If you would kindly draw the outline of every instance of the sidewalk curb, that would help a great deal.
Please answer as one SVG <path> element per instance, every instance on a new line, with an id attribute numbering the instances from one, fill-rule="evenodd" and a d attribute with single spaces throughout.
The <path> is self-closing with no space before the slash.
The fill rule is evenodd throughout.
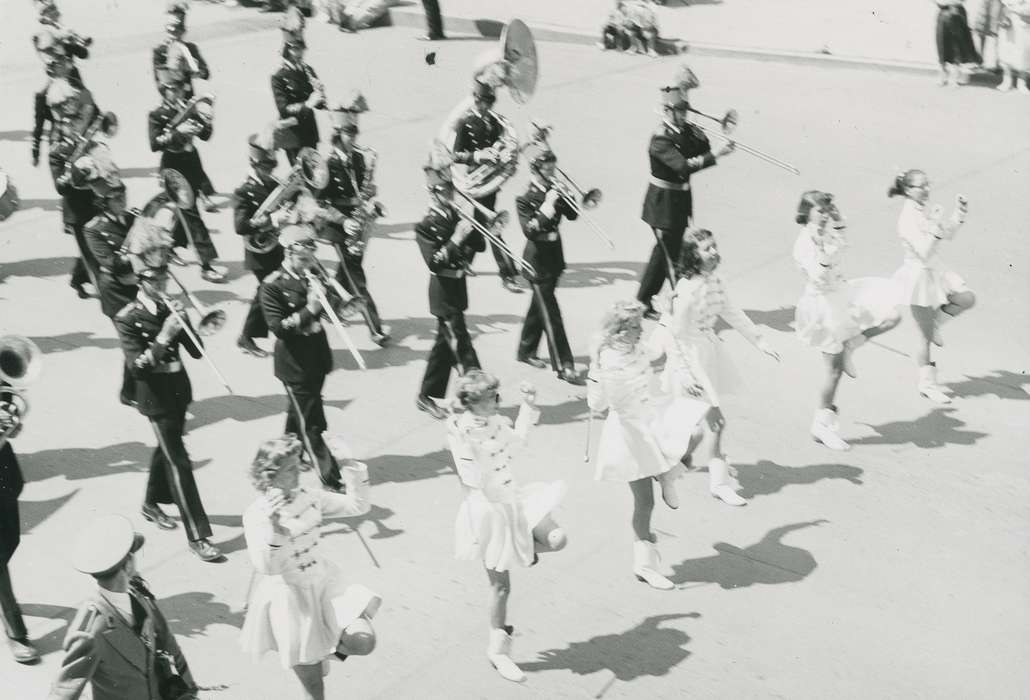
<path id="1" fill-rule="evenodd" d="M 690 53 L 695 55 L 772 60 L 789 63 L 836 68 L 867 69 L 922 75 L 936 75 L 939 70 L 937 64 L 857 57 L 827 55 L 815 53 L 786 51 L 695 42 L 663 37 L 664 47 L 663 54 Z M 493 19 L 444 16 L 444 25 L 447 31 L 462 34 L 477 34 L 485 38 L 499 38 L 506 23 Z M 535 40 L 542 41 L 587 45 L 595 45 L 599 38 L 595 35 L 582 31 L 533 23 L 531 27 Z M 388 10 L 384 23 L 389 25 L 425 28 L 425 17 L 421 10 L 393 7 Z"/>

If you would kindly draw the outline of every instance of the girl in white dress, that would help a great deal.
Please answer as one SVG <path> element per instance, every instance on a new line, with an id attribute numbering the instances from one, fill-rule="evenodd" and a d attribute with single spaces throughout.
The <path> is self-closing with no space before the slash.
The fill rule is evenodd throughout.
<path id="1" fill-rule="evenodd" d="M 920 394 L 938 403 L 950 403 L 951 398 L 937 382 L 936 365 L 930 358 L 931 343 L 942 348 L 941 325 L 968 310 L 975 304 L 975 296 L 963 279 L 945 264 L 936 251 L 942 241 L 952 239 L 965 220 L 967 209 L 966 199 L 959 194 L 952 216 L 945 222 L 940 204 L 929 208 L 930 183 L 924 171 L 913 169 L 898 175 L 888 193 L 888 197 L 904 196 L 906 200 L 899 216 L 897 228 L 904 253 L 904 261 L 893 277 L 901 287 L 902 302 L 909 304 L 921 335 L 916 354 L 918 370 L 918 389 Z"/>
<path id="2" fill-rule="evenodd" d="M 250 600 L 241 636 L 241 647 L 258 659 L 267 651 L 277 651 L 281 665 L 294 671 L 304 690 L 303 700 L 324 700 L 323 676 L 328 673 L 328 658 L 370 654 L 377 641 L 370 622 L 382 600 L 362 585 L 346 585 L 338 568 L 319 547 L 319 529 L 324 517 L 354 517 L 370 511 L 367 466 L 352 459 L 343 441 L 331 438 L 326 442 L 340 465 L 347 495 L 299 487 L 299 473 L 301 444 L 293 434 L 263 442 L 249 471 L 253 484 L 262 494 L 243 513 L 244 532 L 252 565 L 261 576 Z"/>
<path id="3" fill-rule="evenodd" d="M 716 322 L 721 318 L 765 354 L 778 361 L 779 356 L 763 337 L 753 322 L 730 301 L 723 279 L 717 270 L 721 260 L 714 237 L 708 229 L 695 228 L 688 231 L 685 237 L 678 265 L 678 280 L 672 300 L 672 310 L 664 310 L 662 324 L 667 325 L 681 351 L 671 356 L 675 371 L 680 357 L 690 357 L 695 365 L 694 373 L 704 389 L 705 399 L 711 406 L 704 423 L 708 446 L 709 489 L 712 495 L 730 505 L 743 506 L 747 501 L 738 495 L 721 445 L 726 419 L 720 407 L 722 396 L 735 392 L 741 381 L 714 329 Z"/>
<path id="4" fill-rule="evenodd" d="M 486 656 L 504 678 L 517 682 L 524 681 L 524 674 L 510 658 L 513 627 L 507 624 L 507 607 L 511 586 L 509 570 L 516 567 L 529 567 L 536 563 L 538 553 L 558 551 L 566 545 L 566 532 L 555 523 L 552 513 L 562 498 L 566 487 L 562 481 L 546 483 L 537 482 L 520 486 L 512 474 L 510 462 L 514 452 L 526 442 L 529 428 L 538 421 L 540 413 L 535 404 L 535 390 L 526 382 L 520 386 L 522 401 L 514 426 L 509 418 L 498 414 L 498 379 L 479 369 L 468 371 L 459 381 L 456 398 L 465 411 L 451 416 L 447 422 L 448 442 L 465 495 L 455 519 L 456 558 L 463 560 L 482 560 L 491 586 L 490 633 Z"/>
<path id="5" fill-rule="evenodd" d="M 793 248 L 793 258 L 806 276 L 806 286 L 795 310 L 795 331 L 800 341 L 823 352 L 827 373 L 820 391 L 820 405 L 815 413 L 810 431 L 815 440 L 834 450 L 846 450 L 851 447 L 839 435 L 837 406 L 833 403 L 842 374 L 855 378 L 857 374 L 851 354 L 868 340 L 893 328 L 900 322 L 898 286 L 891 280 L 871 277 L 847 281 L 840 268 L 847 242 L 844 232 L 846 225 L 830 193 L 813 190 L 803 193 L 795 220 L 802 226 Z"/>
<path id="6" fill-rule="evenodd" d="M 633 572 L 638 579 L 658 589 L 671 589 L 675 585 L 658 570 L 660 560 L 651 526 L 654 503 L 654 481 L 659 481 L 663 499 L 670 508 L 679 508 L 674 482 L 681 474 L 680 461 L 687 458 L 702 437 L 698 426 L 709 407 L 697 399 L 677 400 L 656 388 L 651 362 L 665 352 L 661 344 L 641 342 L 644 306 L 637 301 L 617 302 L 605 318 L 601 332 L 593 346 L 587 396 L 589 408 L 594 412 L 609 411 L 601 432 L 596 461 L 595 479 L 628 483 L 633 497 L 632 527 L 635 536 Z"/>

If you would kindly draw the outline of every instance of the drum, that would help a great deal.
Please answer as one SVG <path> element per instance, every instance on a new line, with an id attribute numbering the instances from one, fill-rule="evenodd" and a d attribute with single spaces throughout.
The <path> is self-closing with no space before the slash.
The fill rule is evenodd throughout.
<path id="1" fill-rule="evenodd" d="M 6 173 L 0 170 L 0 221 L 3 221 L 10 217 L 19 207 L 19 200 L 16 188 Z"/>

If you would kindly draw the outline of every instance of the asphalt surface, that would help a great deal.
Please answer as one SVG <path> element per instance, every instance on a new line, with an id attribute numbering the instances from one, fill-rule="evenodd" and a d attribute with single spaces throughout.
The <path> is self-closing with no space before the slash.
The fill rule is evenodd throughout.
<path id="1" fill-rule="evenodd" d="M 840 697 L 1017 698 L 1030 694 L 1028 597 L 1027 358 L 1030 345 L 1026 184 L 1030 163 L 1025 100 L 981 89 L 945 90 L 920 77 L 710 58 L 691 62 L 704 84 L 695 101 L 704 110 L 739 109 L 738 137 L 798 166 L 798 178 L 739 152 L 695 179 L 697 218 L 717 236 L 732 297 L 765 329 L 784 359 L 775 365 L 730 332 L 725 339 L 748 388 L 726 401 L 728 450 L 751 504 L 736 510 L 709 498 L 704 472 L 681 480 L 682 508 L 654 515 L 664 564 L 682 589 L 664 593 L 648 589 L 630 575 L 630 497 L 625 487 L 595 482 L 582 458 L 586 430 L 584 392 L 513 361 L 528 297 L 501 290 L 490 256 L 478 257 L 468 317 L 483 366 L 500 376 L 509 403 L 520 379 L 537 383 L 544 417 L 516 471 L 522 481 L 564 478 L 571 488 L 557 515 L 570 537 L 570 547 L 513 576 L 514 656 L 530 677 L 522 687 L 503 681 L 483 658 L 488 629 L 486 578 L 477 565 L 452 560 L 452 522 L 460 496 L 440 426 L 412 404 L 435 325 L 424 298 L 427 276 L 410 231 L 427 206 L 420 164 L 444 116 L 468 89 L 472 59 L 490 44 L 476 39 L 425 46 L 404 28 L 345 36 L 313 24 L 308 60 L 325 77 L 330 98 L 360 87 L 373 109 L 363 119 L 362 141 L 380 152 L 380 197 L 390 210 L 366 257 L 371 287 L 396 343 L 378 350 L 361 327 L 352 329 L 370 369 L 361 373 L 335 339 L 337 367 L 326 388 L 328 421 L 371 467 L 374 508 L 366 518 L 331 523 L 325 543 L 349 576 L 383 594 L 375 654 L 335 667 L 328 680 L 329 695 L 365 698 L 505 698 Z M 227 286 L 203 283 L 195 266 L 181 274 L 203 303 L 225 307 L 230 323 L 207 346 L 237 393 L 228 396 L 205 365 L 189 362 L 195 397 L 187 442 L 225 564 L 204 564 L 187 552 L 182 532 L 160 532 L 137 516 L 153 439 L 144 419 L 116 402 L 120 350 L 96 301 L 79 301 L 66 284 L 75 247 L 60 231 L 58 204 L 46 169 L 29 166 L 31 95 L 42 82 L 41 72 L 11 71 L 0 78 L 11 109 L 0 112 L 0 162 L 20 188 L 24 209 L 0 226 L 0 332 L 29 335 L 45 353 L 45 376 L 31 389 L 32 413 L 16 445 L 28 483 L 22 500 L 24 541 L 12 564 L 15 586 L 44 662 L 24 669 L 0 653 L 0 676 L 16 698 L 41 696 L 55 673 L 66 623 L 92 584 L 70 567 L 68 543 L 83 520 L 98 512 L 123 512 L 147 535 L 143 569 L 208 696 L 233 700 L 295 697 L 295 684 L 272 657 L 254 665 L 238 651 L 239 610 L 250 573 L 239 515 L 255 496 L 244 474 L 259 442 L 281 431 L 285 401 L 268 362 L 239 355 L 233 344 L 254 288 L 227 210 L 205 217 L 232 278 Z M 938 356 L 942 379 L 958 396 L 950 407 L 936 407 L 916 394 L 912 319 L 856 355 L 861 378 L 841 386 L 842 432 L 855 448 L 842 455 L 813 444 L 807 435 L 822 359 L 794 339 L 789 324 L 803 281 L 790 259 L 797 197 L 812 187 L 833 191 L 852 226 L 847 271 L 853 275 L 889 275 L 901 261 L 894 225 L 900 203 L 884 196 L 894 173 L 901 167 L 924 167 L 940 203 L 964 192 L 972 205 L 968 224 L 942 253 L 978 293 L 978 307 L 945 329 L 947 346 Z M 541 84 L 530 106 L 516 106 L 504 95 L 497 105 L 525 135 L 530 118 L 548 118 L 562 167 L 606 198 L 594 215 L 617 244 L 612 253 L 581 223 L 563 227 L 569 270 L 559 294 L 574 352 L 581 358 L 606 306 L 632 294 L 652 239 L 639 217 L 657 86 L 668 80 L 677 64 L 549 43 L 540 45 Z M 246 136 L 274 116 L 268 78 L 278 62 L 279 32 L 250 28 L 202 42 L 217 96 L 215 136 L 201 152 L 217 189 L 229 193 L 246 175 Z M 129 49 L 85 62 L 83 74 L 103 107 L 118 112 L 123 127 L 112 145 L 136 206 L 151 196 L 157 157 L 146 150 L 145 113 L 157 104 L 146 51 Z M 502 192 L 500 206 L 510 210 L 527 177 L 523 171 Z M 352 530 L 360 530 L 376 564 Z"/>

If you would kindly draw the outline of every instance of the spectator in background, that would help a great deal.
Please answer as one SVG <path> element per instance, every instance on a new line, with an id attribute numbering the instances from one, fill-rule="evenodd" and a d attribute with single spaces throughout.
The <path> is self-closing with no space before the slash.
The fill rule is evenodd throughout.
<path id="1" fill-rule="evenodd" d="M 941 68 L 940 84 L 957 86 L 968 81 L 968 71 L 982 60 L 974 47 L 963 0 L 934 0 L 939 8 L 936 26 L 936 41 L 939 61 Z"/>
<path id="2" fill-rule="evenodd" d="M 995 53 L 995 60 L 989 69 L 996 69 L 998 64 L 997 52 L 1000 22 L 1004 12 L 1002 0 L 982 0 L 977 14 L 977 18 L 974 24 L 974 31 L 979 37 L 979 49 L 983 62 L 984 68 L 988 68 L 986 57 L 987 42 L 989 38 L 994 39 Z"/>
<path id="3" fill-rule="evenodd" d="M 446 39 L 444 32 L 442 16 L 438 0 L 422 0 L 427 22 L 427 33 L 419 38 L 423 40 L 433 41 Z"/>
<path id="4" fill-rule="evenodd" d="M 1013 88 L 1013 81 L 1019 93 L 1030 94 L 1027 81 L 1030 76 L 1030 0 L 1003 0 L 1004 15 L 1002 20 L 998 37 L 998 58 L 1003 71 L 998 90 L 1006 92 Z"/>
<path id="5" fill-rule="evenodd" d="M 614 7 L 609 13 L 602 30 L 601 40 L 598 45 L 602 49 L 628 50 L 634 53 L 646 54 L 653 57 L 657 56 L 658 25 L 650 0 L 617 0 Z"/>

